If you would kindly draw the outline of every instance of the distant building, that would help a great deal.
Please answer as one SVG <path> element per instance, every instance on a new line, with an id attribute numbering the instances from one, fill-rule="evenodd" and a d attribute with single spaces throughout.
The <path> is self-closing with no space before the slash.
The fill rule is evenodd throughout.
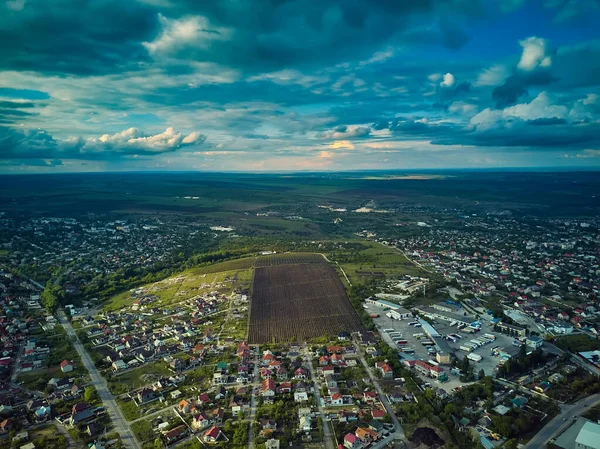
<path id="1" fill-rule="evenodd" d="M 526 339 L 526 345 L 534 349 L 541 348 L 543 345 L 543 340 L 539 337 L 535 336 L 531 336 Z"/>
<path id="2" fill-rule="evenodd" d="M 548 448 L 553 449 L 600 449 L 600 425 L 579 416 L 572 425 L 551 442 L 548 444 Z"/>
<path id="3" fill-rule="evenodd" d="M 526 336 L 526 329 L 521 327 L 502 322 L 498 322 L 500 323 L 497 323 L 498 328 L 501 332 L 506 333 L 512 336 L 515 336 L 522 337 Z"/>

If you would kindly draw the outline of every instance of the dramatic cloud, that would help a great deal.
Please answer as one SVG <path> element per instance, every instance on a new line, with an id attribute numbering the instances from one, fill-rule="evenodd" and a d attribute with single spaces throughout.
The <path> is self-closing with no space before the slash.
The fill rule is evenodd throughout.
<path id="1" fill-rule="evenodd" d="M 365 137 L 369 136 L 370 130 L 368 127 L 354 126 L 349 127 L 344 125 L 340 125 L 334 129 L 323 133 L 318 136 L 320 137 L 330 139 L 347 139 Z"/>
<path id="2" fill-rule="evenodd" d="M 197 131 L 186 135 L 177 132 L 171 127 L 167 128 L 164 132 L 152 135 L 133 128 L 112 135 L 104 134 L 100 138 L 90 137 L 85 139 L 77 137 L 70 137 L 59 141 L 46 131 L 40 130 L 14 130 L 0 127 L 0 159 L 63 158 L 78 158 L 85 159 L 108 158 L 147 155 L 154 155 L 171 152 L 187 146 L 194 146 L 203 143 L 206 138 Z"/>
<path id="3" fill-rule="evenodd" d="M 531 37 L 519 42 L 523 49 L 521 57 L 517 66 L 520 70 L 527 71 L 531 71 L 539 67 L 546 68 L 552 66 L 552 59 L 550 55 L 548 55 L 547 44 L 546 40 L 536 37 Z"/>
<path id="4" fill-rule="evenodd" d="M 76 9 L 68 0 L 6 0 L 0 3 L 0 170 L 46 171 L 136 169 L 333 169 L 447 167 L 481 163 L 548 165 L 574 164 L 585 156 L 586 163 L 600 165 L 600 158 L 588 157 L 599 148 L 600 106 L 600 40 L 596 29 L 600 19 L 596 0 L 490 1 L 478 0 L 284 0 L 229 1 L 159 0 L 81 2 Z"/>
<path id="5" fill-rule="evenodd" d="M 450 73 L 446 73 L 443 77 L 443 81 L 440 84 L 440 86 L 445 87 L 450 87 L 454 85 L 455 79 L 454 75 Z"/>

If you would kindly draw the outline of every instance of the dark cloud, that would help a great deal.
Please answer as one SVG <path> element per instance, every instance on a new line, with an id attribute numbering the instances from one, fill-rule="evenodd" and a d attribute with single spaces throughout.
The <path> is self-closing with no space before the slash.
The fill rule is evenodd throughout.
<path id="1" fill-rule="evenodd" d="M 12 10 L 6 2 L 0 6 L 0 68 L 8 70 L 30 70 L 51 73 L 89 74 L 118 72 L 126 68 L 130 70 L 139 67 L 139 63 L 147 60 L 147 53 L 141 43 L 153 37 L 157 31 L 157 17 L 155 9 L 137 2 L 112 0 L 94 1 L 80 1 L 58 0 L 50 2 L 42 0 L 28 0 L 22 10 Z"/>
<path id="2" fill-rule="evenodd" d="M 18 101 L 0 100 L 0 108 L 4 108 L 8 109 L 12 108 L 16 109 L 31 108 L 35 107 L 35 104 L 33 102 L 25 101 Z"/>
<path id="3" fill-rule="evenodd" d="M 207 137 L 198 133 L 193 133 L 186 135 L 176 132 L 172 127 L 159 134 L 149 134 L 133 128 L 111 135 L 106 134 L 99 138 L 74 138 L 63 140 L 57 140 L 49 133 L 44 130 L 36 129 L 27 129 L 23 130 L 4 127 L 0 127 L 0 159 L 19 159 L 113 159 L 137 156 L 152 156 L 175 151 L 185 147 L 201 145 Z"/>
<path id="4" fill-rule="evenodd" d="M 314 66 L 325 61 L 329 64 L 353 58 L 367 57 L 383 46 L 418 41 L 446 46 L 450 48 L 460 48 L 469 39 L 465 31 L 456 24 L 447 20 L 447 15 L 460 5 L 466 5 L 462 0 L 433 0 L 421 1 L 397 0 L 392 2 L 379 0 L 337 0 L 325 2 L 321 0 L 291 0 L 285 1 L 267 0 L 232 2 L 180 2 L 172 11 L 164 10 L 166 29 L 184 14 L 194 14 L 207 20 L 207 27 L 219 31 L 221 38 L 211 40 L 200 45 L 195 41 L 185 43 L 168 40 L 168 33 L 159 36 L 149 47 L 155 56 L 167 55 L 173 57 L 207 60 L 252 71 L 276 70 L 283 67 L 304 66 Z M 416 17 L 437 25 L 421 33 L 408 31 Z M 467 8 L 460 12 L 464 15 L 475 14 L 476 8 Z"/>
<path id="5" fill-rule="evenodd" d="M 528 88 L 536 86 L 536 87 L 543 86 L 556 82 L 557 78 L 553 76 L 549 70 L 544 69 L 540 69 L 530 73 L 518 73 L 509 77 L 502 85 L 495 88 L 492 92 L 492 98 L 495 102 L 497 108 L 502 108 L 516 103 L 520 98 L 528 93 Z"/>

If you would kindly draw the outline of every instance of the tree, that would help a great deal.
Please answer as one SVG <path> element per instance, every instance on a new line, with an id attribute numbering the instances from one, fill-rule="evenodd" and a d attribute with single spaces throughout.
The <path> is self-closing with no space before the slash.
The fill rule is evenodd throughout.
<path id="1" fill-rule="evenodd" d="M 478 373 L 478 379 L 480 380 L 484 378 L 485 377 L 485 373 L 483 369 L 480 369 Z"/>
<path id="2" fill-rule="evenodd" d="M 163 445 L 161 440 L 160 438 L 156 438 L 154 441 L 154 445 L 155 449 L 162 449 Z"/>
<path id="3" fill-rule="evenodd" d="M 92 387 L 86 387 L 84 391 L 84 398 L 85 402 L 93 402 L 97 397 L 96 390 Z"/>
<path id="4" fill-rule="evenodd" d="M 41 295 L 41 302 L 49 312 L 54 312 L 58 307 L 63 302 L 65 297 L 65 293 L 63 289 L 59 285 L 54 285 L 49 282 L 44 290 Z"/>

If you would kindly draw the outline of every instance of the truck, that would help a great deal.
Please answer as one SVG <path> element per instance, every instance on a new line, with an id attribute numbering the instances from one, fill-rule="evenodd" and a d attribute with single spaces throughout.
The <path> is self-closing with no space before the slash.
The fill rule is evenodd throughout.
<path id="1" fill-rule="evenodd" d="M 483 336 L 493 341 L 495 341 L 496 337 L 495 335 L 487 333 L 483 334 Z"/>
<path id="2" fill-rule="evenodd" d="M 401 349 L 403 353 L 410 354 L 412 354 L 416 351 L 412 348 L 403 348 Z"/>
<path id="3" fill-rule="evenodd" d="M 482 360 L 482 356 L 478 354 L 472 353 L 471 353 L 467 355 L 467 357 L 468 359 L 476 362 L 480 362 Z"/>
<path id="4" fill-rule="evenodd" d="M 421 342 L 421 344 L 424 346 L 433 346 L 434 344 L 435 343 L 429 340 L 426 340 Z"/>
<path id="5" fill-rule="evenodd" d="M 462 332 L 473 334 L 474 332 L 475 334 L 475 329 L 474 329 L 470 327 L 464 327 L 462 330 L 461 328 Z"/>
<path id="6" fill-rule="evenodd" d="M 396 341 L 396 343 L 398 346 L 404 346 L 408 345 L 408 341 L 406 340 L 400 340 Z"/>
<path id="7" fill-rule="evenodd" d="M 424 333 L 415 333 L 414 335 L 413 333 L 413 338 L 417 338 L 416 339 L 420 338 L 424 336 Z"/>
<path id="8" fill-rule="evenodd" d="M 390 328 L 383 329 L 384 332 L 389 332 L 387 333 L 391 332 L 394 332 L 394 329 Z"/>
<path id="9" fill-rule="evenodd" d="M 466 346 L 462 345 L 458 348 L 461 350 L 467 352 L 472 352 L 473 348 Z"/>

